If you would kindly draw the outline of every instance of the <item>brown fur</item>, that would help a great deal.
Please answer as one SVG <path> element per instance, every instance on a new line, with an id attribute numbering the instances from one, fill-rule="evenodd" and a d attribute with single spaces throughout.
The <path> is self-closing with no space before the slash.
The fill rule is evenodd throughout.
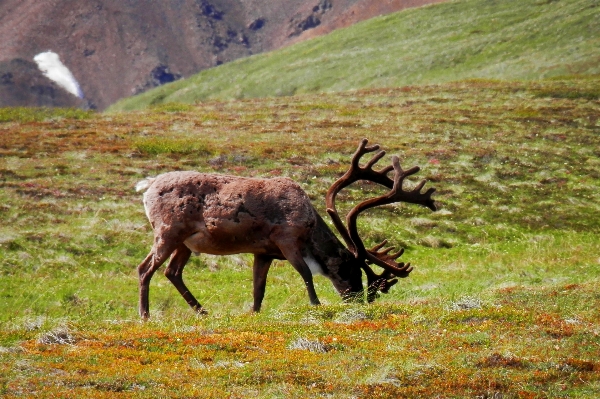
<path id="1" fill-rule="evenodd" d="M 201 313 L 205 311 L 185 286 L 181 275 L 191 252 L 219 255 L 250 253 L 255 255 L 254 268 L 254 310 L 259 312 L 264 292 L 268 270 L 273 259 L 287 259 L 298 271 L 306 284 L 311 303 L 319 304 L 313 284 L 311 266 L 329 278 L 341 294 L 359 293 L 362 289 L 360 266 L 348 266 L 356 260 L 337 239 L 317 213 L 306 194 L 297 183 L 287 178 L 260 179 L 193 172 L 170 172 L 149 180 L 148 189 L 144 196 L 144 206 L 154 231 L 154 244 L 150 253 L 138 267 L 140 279 L 140 315 L 145 318 L 149 317 L 148 284 L 155 271 L 171 256 L 171 260 L 165 273 L 192 307 Z"/>
<path id="2" fill-rule="evenodd" d="M 186 236 L 185 243 L 193 252 L 220 255 L 243 253 L 262 254 L 282 258 L 282 253 L 275 244 L 279 236 L 292 235 L 306 241 L 308 231 L 316 222 L 316 213 L 304 191 L 293 181 L 286 178 L 260 179 L 192 172 L 172 172 L 158 176 L 144 196 L 144 202 L 149 218 L 153 223 L 155 234 L 166 240 Z"/>

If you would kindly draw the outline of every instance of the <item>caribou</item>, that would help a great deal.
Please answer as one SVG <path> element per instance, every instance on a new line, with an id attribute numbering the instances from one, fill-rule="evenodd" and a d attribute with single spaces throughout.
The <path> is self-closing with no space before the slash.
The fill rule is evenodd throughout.
<path id="1" fill-rule="evenodd" d="M 385 248 L 387 239 L 370 249 L 366 248 L 357 231 L 357 217 L 366 210 L 378 206 L 400 202 L 422 205 L 435 212 L 436 208 L 433 198 L 434 187 L 421 192 L 426 180 L 420 182 L 410 190 L 402 190 L 405 178 L 418 172 L 418 165 L 403 171 L 397 156 L 392 156 L 392 164 L 380 170 L 372 169 L 385 154 L 378 145 L 367 146 L 368 140 L 363 138 L 353 156 L 348 171 L 329 188 L 326 194 L 326 210 L 346 246 L 338 238 L 316 211 L 308 196 L 296 182 L 287 178 L 254 178 L 186 171 L 170 172 L 141 181 L 136 187 L 137 191 L 144 191 L 143 200 L 145 211 L 154 232 L 154 242 L 150 252 L 137 268 L 139 277 L 139 314 L 144 320 L 149 318 L 149 285 L 153 275 L 165 261 L 170 260 L 164 273 L 193 310 L 199 313 L 206 313 L 205 309 L 186 287 L 182 277 L 184 268 L 192 253 L 199 254 L 227 255 L 243 253 L 253 254 L 253 311 L 260 312 L 265 291 L 268 271 L 274 259 L 287 260 L 299 273 L 305 284 L 311 305 L 320 304 L 313 283 L 313 275 L 321 274 L 329 279 L 344 301 L 373 301 L 380 292 L 386 293 L 401 278 L 407 277 L 413 269 L 409 263 L 397 262 L 403 251 L 393 252 L 393 248 Z M 389 189 L 385 194 L 360 202 L 349 211 L 344 224 L 336 209 L 336 196 L 342 189 L 360 180 L 376 183 Z M 364 166 L 359 165 L 362 155 L 377 151 Z M 377 274 L 370 265 L 378 265 L 384 270 Z M 365 294 L 362 276 L 363 271 L 367 279 L 367 289 Z M 388 176 L 393 170 L 393 177 Z"/>

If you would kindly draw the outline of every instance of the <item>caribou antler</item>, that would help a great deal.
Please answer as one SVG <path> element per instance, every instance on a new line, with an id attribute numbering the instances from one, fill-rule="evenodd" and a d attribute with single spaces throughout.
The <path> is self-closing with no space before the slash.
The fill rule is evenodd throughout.
<path id="1" fill-rule="evenodd" d="M 402 188 L 405 178 L 418 172 L 420 168 L 415 166 L 407 170 L 402 169 L 397 156 L 392 156 L 392 164 L 379 171 L 375 171 L 371 168 L 385 155 L 384 151 L 378 151 L 364 167 L 360 167 L 359 161 L 363 154 L 379 150 L 379 145 L 367 147 L 367 140 L 363 139 L 353 157 L 350 169 L 329 188 L 326 198 L 327 211 L 349 248 L 357 258 L 376 264 L 385 270 L 380 274 L 376 274 L 366 263 L 363 267 L 368 279 L 369 289 L 368 297 L 369 303 L 373 300 L 378 290 L 385 293 L 397 282 L 396 277 L 402 278 L 407 277 L 413 269 L 410 264 L 396 261 L 403 253 L 404 249 L 392 254 L 393 247 L 382 249 L 386 244 L 386 240 L 370 249 L 366 249 L 358 234 L 356 221 L 359 214 L 366 210 L 377 206 L 399 202 L 405 202 L 423 205 L 434 211 L 436 210 L 435 204 L 431 196 L 436 189 L 430 188 L 424 193 L 420 192 L 427 181 L 423 180 L 412 190 L 405 192 Z M 366 180 L 378 183 L 391 189 L 387 194 L 361 202 L 350 211 L 346 217 L 347 229 L 335 209 L 335 198 L 338 192 L 358 180 Z M 394 169 L 394 180 L 390 179 L 387 174 Z"/>
<path id="2" fill-rule="evenodd" d="M 380 151 L 376 153 L 366 165 L 365 167 L 360 167 L 359 162 L 361 157 L 365 154 L 371 152 L 378 151 L 380 147 L 376 145 L 367 148 L 368 139 L 363 139 L 357 149 L 353 156 L 349 170 L 332 185 L 327 192 L 326 197 L 326 202 L 327 212 L 330 216 L 336 228 L 346 243 L 349 249 L 356 256 L 358 255 L 357 248 L 344 224 L 339 216 L 335 205 L 335 201 L 337 193 L 349 185 L 359 180 L 366 180 L 376 182 L 389 188 L 393 188 L 393 181 L 386 174 L 394 168 L 391 165 L 379 171 L 375 171 L 371 168 L 385 155 L 385 151 Z"/>
<path id="3" fill-rule="evenodd" d="M 351 239 L 355 246 L 358 254 L 363 256 L 368 260 L 384 268 L 399 277 L 405 277 L 412 269 L 407 265 L 397 263 L 395 259 L 401 255 L 403 251 L 390 255 L 389 253 L 393 248 L 382 251 L 378 251 L 387 243 L 385 241 L 377 246 L 372 250 L 366 250 L 358 234 L 356 221 L 359 214 L 368 209 L 378 206 L 399 202 L 406 202 L 424 205 L 435 211 L 435 205 L 431 197 L 435 189 L 431 188 L 424 193 L 420 192 L 427 180 L 422 180 L 412 191 L 403 191 L 402 186 L 405 178 L 418 172 L 420 168 L 415 166 L 405 171 L 401 168 L 398 156 L 392 156 L 392 166 L 395 172 L 393 186 L 391 191 L 381 196 L 363 201 L 356 206 L 348 213 L 347 218 L 348 231 Z"/>

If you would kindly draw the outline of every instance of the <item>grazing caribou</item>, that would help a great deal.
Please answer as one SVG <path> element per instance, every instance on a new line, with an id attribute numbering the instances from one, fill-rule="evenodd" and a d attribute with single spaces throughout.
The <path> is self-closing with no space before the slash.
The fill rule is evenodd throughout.
<path id="1" fill-rule="evenodd" d="M 139 314 L 146 320 L 149 316 L 149 283 L 156 270 L 170 257 L 165 274 L 192 308 L 201 314 L 206 312 L 183 282 L 182 273 L 192 252 L 219 255 L 250 253 L 254 255 L 253 274 L 254 312 L 260 311 L 266 285 L 267 274 L 273 259 L 287 259 L 304 279 L 311 305 L 320 304 L 313 284 L 313 275 L 321 274 L 329 278 L 344 300 L 363 300 L 362 270 L 367 276 L 367 300 L 372 303 L 378 291 L 385 292 L 401 278 L 407 277 L 412 270 L 410 264 L 399 263 L 395 260 L 404 252 L 390 253 L 392 248 L 382 249 L 387 241 L 367 250 L 358 234 L 356 221 L 359 214 L 369 208 L 397 202 L 404 202 L 423 205 L 435 212 L 436 208 L 431 196 L 435 189 L 431 188 L 421 194 L 425 179 L 409 192 L 402 189 L 404 178 L 419 172 L 418 165 L 403 171 L 397 156 L 392 156 L 392 164 L 379 171 L 373 170 L 373 166 L 385 155 L 384 151 L 377 152 L 363 168 L 358 163 L 364 154 L 380 150 L 378 145 L 368 147 L 364 138 L 353 156 L 349 170 L 330 187 L 326 195 L 327 212 L 347 246 L 342 244 L 313 207 L 308 196 L 297 183 L 287 178 L 262 179 L 193 172 L 169 172 L 140 182 L 135 188 L 139 191 L 147 190 L 143 196 L 145 210 L 154 232 L 154 243 L 150 252 L 138 267 L 139 279 Z M 346 215 L 346 226 L 336 211 L 335 200 L 338 191 L 359 180 L 371 181 L 391 189 L 388 193 L 359 203 Z M 375 273 L 368 264 L 375 264 L 385 269 L 379 274 Z M 387 176 L 393 170 L 393 179 Z"/>

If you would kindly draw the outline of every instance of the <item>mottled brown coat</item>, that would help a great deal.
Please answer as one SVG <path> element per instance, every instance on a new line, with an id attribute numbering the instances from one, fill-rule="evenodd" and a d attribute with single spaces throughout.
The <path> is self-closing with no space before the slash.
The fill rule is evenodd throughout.
<path id="1" fill-rule="evenodd" d="M 312 274 L 322 274 L 331 279 L 335 287 L 344 295 L 357 294 L 362 291 L 361 272 L 353 255 L 343 246 L 317 213 L 306 194 L 297 183 L 287 178 L 262 179 L 193 172 L 170 172 L 145 181 L 144 206 L 154 232 L 154 244 L 151 252 L 138 268 L 140 276 L 140 313 L 144 318 L 149 316 L 148 285 L 153 274 L 171 254 L 173 255 L 165 273 L 192 307 L 202 312 L 202 308 L 184 284 L 181 275 L 186 262 L 192 252 L 219 255 L 250 253 L 255 255 L 254 268 L 254 310 L 259 312 L 264 294 L 267 272 L 273 259 L 287 259 L 299 272 L 306 284 L 311 303 L 319 304 L 312 282 Z"/>

